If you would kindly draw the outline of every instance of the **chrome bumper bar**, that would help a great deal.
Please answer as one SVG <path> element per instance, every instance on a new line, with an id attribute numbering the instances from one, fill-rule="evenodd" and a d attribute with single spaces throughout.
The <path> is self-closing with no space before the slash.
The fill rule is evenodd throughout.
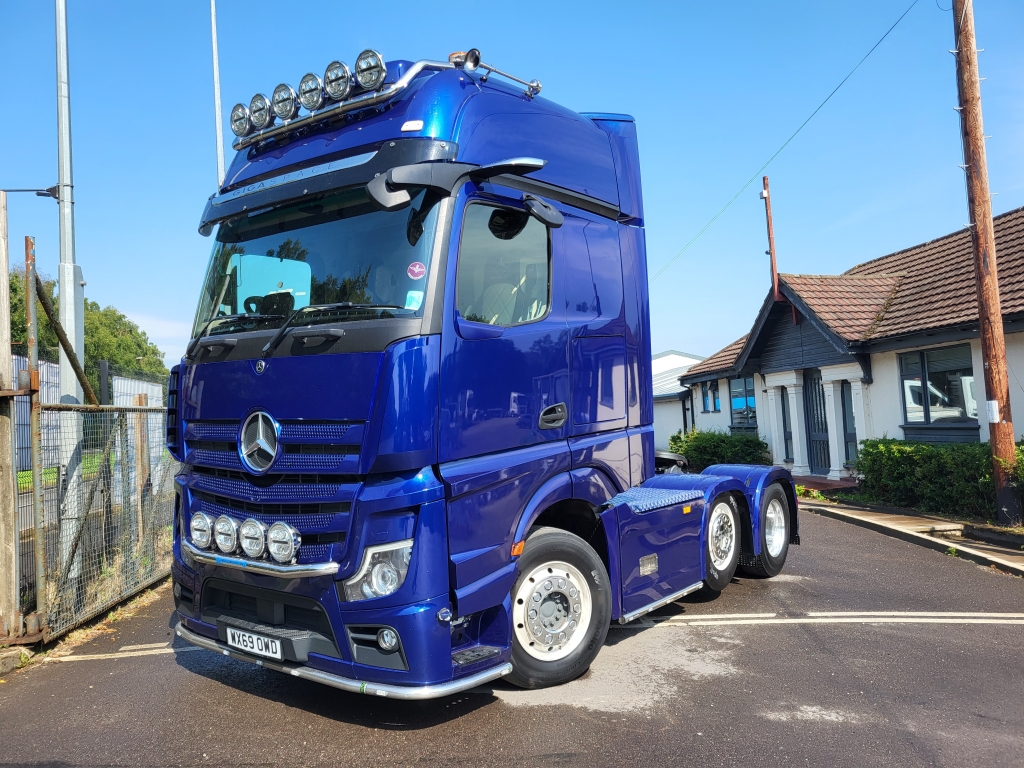
<path id="1" fill-rule="evenodd" d="M 421 700 L 439 698 L 461 692 L 509 674 L 512 670 L 512 665 L 508 663 L 467 677 L 440 684 L 420 686 L 407 686 L 367 682 L 350 679 L 311 668 L 290 663 L 258 658 L 235 650 L 222 643 L 197 634 L 187 629 L 180 621 L 175 628 L 176 635 L 196 646 L 217 652 L 230 657 L 300 678 L 324 684 L 344 691 L 404 700 Z"/>
<path id="2" fill-rule="evenodd" d="M 334 575 L 339 569 L 339 564 L 335 562 L 283 565 L 265 561 L 259 561 L 220 554 L 210 551 L 199 549 L 183 538 L 181 542 L 182 551 L 198 562 L 211 565 L 233 568 L 256 574 L 273 576 L 281 578 L 301 578 Z"/>
<path id="3" fill-rule="evenodd" d="M 624 625 L 646 614 L 677 600 L 702 588 L 705 582 L 700 581 L 675 593 L 660 599 L 630 613 L 624 615 L 619 618 L 619 624 Z"/>

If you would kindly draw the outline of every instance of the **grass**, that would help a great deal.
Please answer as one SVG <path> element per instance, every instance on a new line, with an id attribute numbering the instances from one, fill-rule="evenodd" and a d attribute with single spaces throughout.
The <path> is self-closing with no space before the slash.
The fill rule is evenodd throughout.
<path id="1" fill-rule="evenodd" d="M 99 472 L 102 452 L 86 452 L 82 461 L 83 480 L 89 480 L 95 479 Z M 32 489 L 32 470 L 24 470 L 17 473 L 17 480 L 18 492 L 26 492 Z M 43 484 L 45 488 L 55 487 L 58 479 L 58 467 L 43 467 Z M 114 465 L 114 456 L 112 452 L 110 458 L 111 470 Z"/>

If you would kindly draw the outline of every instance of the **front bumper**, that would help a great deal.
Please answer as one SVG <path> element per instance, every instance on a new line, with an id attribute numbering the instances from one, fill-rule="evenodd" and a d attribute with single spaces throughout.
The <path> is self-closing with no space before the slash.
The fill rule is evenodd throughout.
<path id="1" fill-rule="evenodd" d="M 421 700 L 439 698 L 455 694 L 507 675 L 513 670 L 509 662 L 456 680 L 432 685 L 408 686 L 378 683 L 355 680 L 308 667 L 255 657 L 241 652 L 222 643 L 192 632 L 179 622 L 175 629 L 177 635 L 193 645 L 220 653 L 224 655 L 297 677 L 321 683 L 344 691 L 405 700 Z"/>

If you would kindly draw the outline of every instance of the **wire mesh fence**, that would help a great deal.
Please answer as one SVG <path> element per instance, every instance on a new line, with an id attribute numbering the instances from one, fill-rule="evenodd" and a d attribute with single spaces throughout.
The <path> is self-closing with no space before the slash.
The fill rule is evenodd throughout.
<path id="1" fill-rule="evenodd" d="M 51 636 L 63 633 L 170 572 L 176 462 L 166 451 L 164 440 L 165 411 L 159 400 L 150 406 L 147 393 L 126 393 L 132 404 L 103 407 L 43 404 L 41 415 L 44 435 L 49 435 L 50 450 L 42 450 L 42 529 L 45 543 L 47 624 Z M 20 529 L 20 598 L 23 614 L 34 609 L 38 589 L 35 560 L 37 523 L 33 496 L 32 472 L 19 473 L 18 497 Z"/>

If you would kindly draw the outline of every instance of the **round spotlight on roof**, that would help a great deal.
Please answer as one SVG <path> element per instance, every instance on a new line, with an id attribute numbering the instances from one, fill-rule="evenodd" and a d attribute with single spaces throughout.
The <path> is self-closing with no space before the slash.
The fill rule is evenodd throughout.
<path id="1" fill-rule="evenodd" d="M 355 77 L 359 85 L 366 90 L 373 90 L 379 87 L 383 82 L 387 73 L 385 64 L 381 54 L 373 50 L 368 49 L 360 53 L 357 59 L 355 67 Z"/>
<path id="2" fill-rule="evenodd" d="M 293 118 L 297 115 L 299 107 L 298 99 L 294 90 L 290 85 L 283 83 L 275 87 L 272 98 L 274 112 L 281 120 L 289 120 Z"/>
<path id="3" fill-rule="evenodd" d="M 325 100 L 323 87 L 323 83 L 318 75 L 314 73 L 307 73 L 301 80 L 299 84 L 299 100 L 302 106 L 309 111 L 312 112 L 320 108 L 323 104 Z"/>
<path id="4" fill-rule="evenodd" d="M 348 67 L 345 63 L 338 61 L 334 61 L 326 69 L 323 82 L 324 88 L 328 96 L 335 101 L 340 101 L 347 97 L 352 87 L 352 80 L 351 73 Z"/>
<path id="5" fill-rule="evenodd" d="M 250 118 L 255 129 L 262 130 L 269 127 L 273 124 L 275 116 L 271 108 L 269 99 L 264 94 L 256 94 L 252 99 L 249 106 L 249 112 Z"/>
<path id="6" fill-rule="evenodd" d="M 230 115 L 230 124 L 232 132 L 239 137 L 243 137 L 252 132 L 253 126 L 248 109 L 244 104 L 238 103 L 232 109 Z"/>

